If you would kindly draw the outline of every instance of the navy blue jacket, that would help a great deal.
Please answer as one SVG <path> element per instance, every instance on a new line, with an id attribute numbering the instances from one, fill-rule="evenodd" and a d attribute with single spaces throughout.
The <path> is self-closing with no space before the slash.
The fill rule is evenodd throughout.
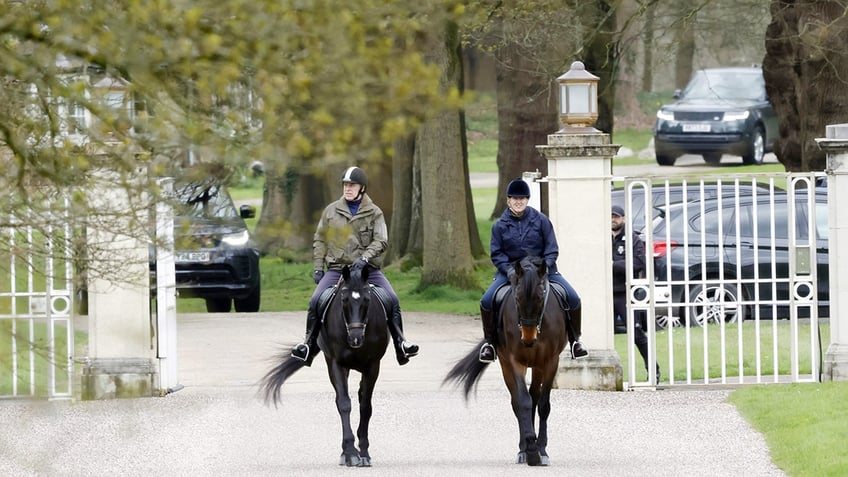
<path id="1" fill-rule="evenodd" d="M 527 256 L 536 256 L 543 257 L 548 268 L 548 273 L 557 273 L 556 261 L 558 256 L 558 245 L 552 224 L 548 217 L 531 207 L 527 207 L 521 218 L 513 216 L 508 207 L 493 225 L 490 247 L 491 261 L 501 273 L 506 274 L 509 266 L 513 262 Z"/>

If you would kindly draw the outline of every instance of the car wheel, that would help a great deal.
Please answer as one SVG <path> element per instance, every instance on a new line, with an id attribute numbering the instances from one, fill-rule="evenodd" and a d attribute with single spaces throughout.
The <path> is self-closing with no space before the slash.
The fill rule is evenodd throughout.
<path id="1" fill-rule="evenodd" d="M 726 323 L 735 323 L 739 317 L 739 306 L 740 297 L 736 286 L 729 283 L 722 284 L 707 284 L 706 286 L 698 285 L 692 289 L 689 299 L 690 307 L 682 307 L 680 315 L 683 322 L 687 322 L 691 326 L 704 326 L 710 323 L 718 323 L 722 320 Z"/>
<path id="2" fill-rule="evenodd" d="M 675 327 L 681 325 L 679 317 L 666 315 L 656 315 L 656 329 L 661 330 L 665 329 L 669 327 Z"/>
<path id="3" fill-rule="evenodd" d="M 743 163 L 751 165 L 760 165 L 763 161 L 765 150 L 765 142 L 763 133 L 761 129 L 757 128 L 754 133 L 749 147 L 749 151 L 743 157 Z"/>
<path id="4" fill-rule="evenodd" d="M 209 298 L 205 299 L 207 312 L 214 313 L 226 313 L 231 311 L 232 300 L 229 298 Z"/>
<path id="5" fill-rule="evenodd" d="M 703 157 L 706 163 L 710 165 L 715 166 L 719 164 L 721 160 L 722 154 L 720 153 L 706 153 L 708 154 L 703 154 Z"/>
<path id="6" fill-rule="evenodd" d="M 656 156 L 656 160 L 659 166 L 673 166 L 677 158 L 665 155 L 657 154 Z"/>
<path id="7" fill-rule="evenodd" d="M 245 299 L 234 299 L 233 301 L 236 312 L 254 313 L 259 311 L 261 298 L 261 290 L 258 285 Z"/>

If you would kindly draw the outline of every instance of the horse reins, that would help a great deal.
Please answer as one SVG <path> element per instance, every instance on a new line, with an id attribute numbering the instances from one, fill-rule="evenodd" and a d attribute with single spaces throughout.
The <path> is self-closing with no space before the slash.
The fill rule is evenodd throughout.
<path id="1" fill-rule="evenodd" d="M 544 313 L 546 308 L 549 295 L 550 285 L 550 281 L 545 277 L 545 287 L 543 303 L 538 320 L 537 328 L 537 332 L 541 334 L 542 319 L 543 321 Z M 520 329 L 522 326 L 522 321 L 526 321 L 528 320 L 523 320 L 519 315 L 518 326 Z M 513 292 L 513 299 L 515 299 L 515 295 Z"/>

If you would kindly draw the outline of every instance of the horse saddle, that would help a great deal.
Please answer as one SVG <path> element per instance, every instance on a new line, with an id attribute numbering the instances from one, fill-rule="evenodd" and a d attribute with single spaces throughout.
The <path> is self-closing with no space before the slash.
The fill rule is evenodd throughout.
<path id="1" fill-rule="evenodd" d="M 567 312 L 569 308 L 567 301 L 567 293 L 564 287 L 560 284 L 549 280 L 550 288 L 554 292 L 553 294 L 562 309 Z M 499 317 L 499 311 L 507 295 L 511 290 L 508 284 L 504 284 L 496 290 L 493 303 L 493 316 Z"/>
<path id="2" fill-rule="evenodd" d="M 324 290 L 319 297 L 316 303 L 316 313 L 323 323 L 330 302 L 338 290 L 338 285 L 335 285 Z M 387 317 L 390 316 L 390 311 L 392 307 L 392 301 L 385 289 L 369 283 L 369 285 L 373 293 L 378 299 Z"/>
<path id="3" fill-rule="evenodd" d="M 324 290 L 319 297 L 316 303 L 316 315 L 320 318 L 320 322 L 323 322 L 326 313 L 330 302 L 334 296 L 338 289 L 338 285 L 334 285 Z"/>

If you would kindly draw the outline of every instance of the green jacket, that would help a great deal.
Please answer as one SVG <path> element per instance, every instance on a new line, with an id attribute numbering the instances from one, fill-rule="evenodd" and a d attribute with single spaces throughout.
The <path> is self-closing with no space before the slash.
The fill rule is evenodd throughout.
<path id="1" fill-rule="evenodd" d="M 388 236 L 386 223 L 382 210 L 372 201 L 368 195 L 364 194 L 359 208 L 355 216 L 351 215 L 347 203 L 343 197 L 328 205 L 324 210 L 319 221 L 313 240 L 313 261 L 315 270 L 334 269 L 339 270 L 345 265 L 351 265 L 359 259 L 364 257 L 373 266 L 379 268 L 382 263 L 382 257 L 388 245 Z"/>

